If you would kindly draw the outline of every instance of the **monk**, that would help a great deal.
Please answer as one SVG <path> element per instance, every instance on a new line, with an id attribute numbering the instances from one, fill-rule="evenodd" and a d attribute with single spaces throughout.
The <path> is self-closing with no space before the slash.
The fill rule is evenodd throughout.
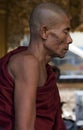
<path id="1" fill-rule="evenodd" d="M 56 4 L 50 3 L 41 3 L 33 10 L 30 19 L 29 23 L 30 27 L 30 42 L 28 46 L 26 47 L 19 47 L 5 55 L 4 57 L 0 59 L 0 128 L 2 128 L 2 130 L 65 130 L 65 126 L 62 119 L 61 115 L 60 104 L 60 100 L 58 88 L 57 89 L 55 74 L 52 69 L 48 64 L 48 63 L 52 58 L 56 57 L 63 58 L 68 50 L 69 46 L 69 45 L 72 41 L 71 37 L 69 33 L 70 27 L 70 19 L 61 7 L 57 6 Z"/>

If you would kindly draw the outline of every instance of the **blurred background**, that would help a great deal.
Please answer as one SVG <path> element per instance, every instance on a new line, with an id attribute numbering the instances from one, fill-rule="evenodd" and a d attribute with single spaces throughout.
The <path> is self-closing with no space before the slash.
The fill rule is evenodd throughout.
<path id="1" fill-rule="evenodd" d="M 68 53 L 66 55 L 63 59 L 55 58 L 51 61 L 51 65 L 56 66 L 58 67 L 60 71 L 60 75 L 58 80 L 57 83 L 59 89 L 61 100 L 62 105 L 62 109 L 63 113 L 62 114 L 63 118 L 66 119 L 71 122 L 68 125 L 66 121 L 67 126 L 67 130 L 76 130 L 77 128 L 82 129 L 83 127 L 83 0 L 36 0 L 0 0 L 0 58 L 6 54 L 8 52 L 18 47 L 19 46 L 24 46 L 28 45 L 29 41 L 29 29 L 28 22 L 30 14 L 33 8 L 38 4 L 42 2 L 51 2 L 56 3 L 62 7 L 71 17 L 71 33 L 70 31 L 71 36 L 73 39 L 73 43 L 74 44 L 70 45 Z M 77 113 L 81 112 L 80 117 Z M 70 126 L 72 120 L 73 122 L 73 127 L 71 124 Z"/>

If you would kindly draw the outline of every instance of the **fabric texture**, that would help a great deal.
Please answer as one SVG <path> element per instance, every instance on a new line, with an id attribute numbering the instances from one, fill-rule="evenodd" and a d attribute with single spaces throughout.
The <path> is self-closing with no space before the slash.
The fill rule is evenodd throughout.
<path id="1" fill-rule="evenodd" d="M 61 116 L 60 103 L 59 91 L 58 90 L 55 79 L 55 73 L 54 73 L 49 65 L 46 65 L 47 69 L 48 77 L 46 83 L 45 82 L 44 86 L 38 87 L 37 91 L 36 110 L 36 117 L 35 126 L 35 130 L 65 130 L 65 126 Z M 27 47 L 20 47 L 8 53 L 7 55 L 0 59 L 0 125 L 3 130 L 14 130 L 14 121 L 15 117 L 14 106 L 14 87 L 15 87 L 13 79 L 12 79 L 7 70 L 7 65 L 10 58 L 13 55 L 27 49 Z"/>

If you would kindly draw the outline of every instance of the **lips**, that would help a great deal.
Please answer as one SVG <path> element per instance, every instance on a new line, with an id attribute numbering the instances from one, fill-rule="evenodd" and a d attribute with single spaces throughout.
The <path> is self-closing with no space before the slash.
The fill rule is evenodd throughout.
<path id="1" fill-rule="evenodd" d="M 68 50 L 68 48 L 65 48 L 64 50 L 65 54 Z"/>
<path id="2" fill-rule="evenodd" d="M 68 50 L 70 48 L 66 47 L 65 50 Z"/>
<path id="3" fill-rule="evenodd" d="M 65 48 L 64 50 L 67 51 L 69 49 Z"/>
<path id="4" fill-rule="evenodd" d="M 68 50 L 68 48 L 64 49 L 67 50 Z"/>

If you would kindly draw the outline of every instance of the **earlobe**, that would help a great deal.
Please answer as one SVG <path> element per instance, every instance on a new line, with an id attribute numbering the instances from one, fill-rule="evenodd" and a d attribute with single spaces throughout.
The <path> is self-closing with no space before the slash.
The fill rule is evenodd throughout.
<path id="1" fill-rule="evenodd" d="M 40 35 L 42 39 L 46 40 L 47 38 L 47 32 L 48 30 L 46 26 L 42 26 L 40 29 Z"/>

